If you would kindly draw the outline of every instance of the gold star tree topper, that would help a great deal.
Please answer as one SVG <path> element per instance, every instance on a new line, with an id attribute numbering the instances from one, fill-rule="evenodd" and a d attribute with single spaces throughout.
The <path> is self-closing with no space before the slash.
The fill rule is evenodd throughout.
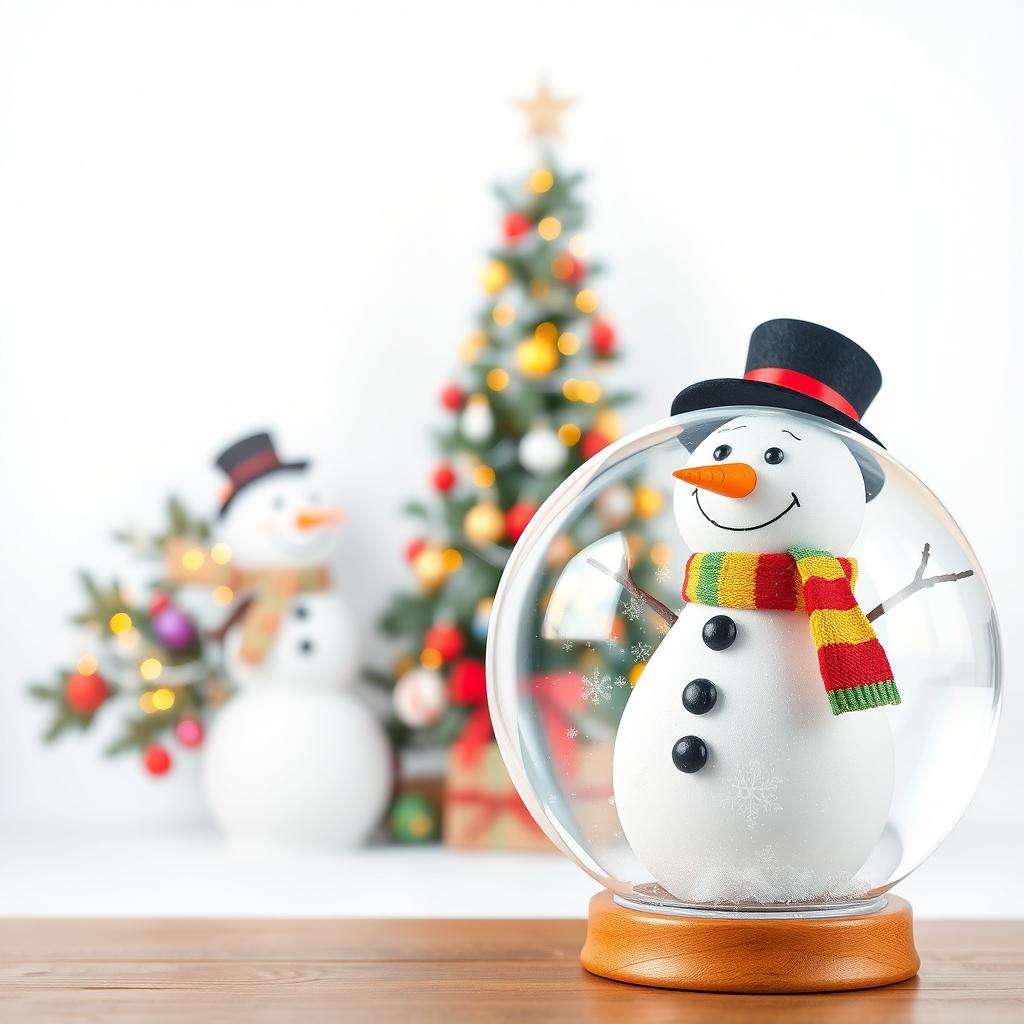
<path id="1" fill-rule="evenodd" d="M 561 122 L 562 117 L 567 108 L 572 105 L 573 100 L 558 98 L 551 94 L 546 83 L 542 81 L 533 97 L 529 99 L 516 100 L 515 104 L 527 114 L 529 120 L 528 135 L 534 138 L 552 138 L 561 140 L 563 136 Z"/>

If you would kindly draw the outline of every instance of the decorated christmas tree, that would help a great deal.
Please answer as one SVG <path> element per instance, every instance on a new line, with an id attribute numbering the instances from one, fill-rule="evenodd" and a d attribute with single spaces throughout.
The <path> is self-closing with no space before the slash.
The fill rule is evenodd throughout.
<path id="1" fill-rule="evenodd" d="M 120 732 L 105 750 L 110 756 L 130 752 L 141 754 L 143 767 L 152 775 L 163 775 L 172 768 L 172 757 L 165 743 L 172 734 L 180 748 L 199 748 L 204 736 L 204 720 L 210 708 L 226 699 L 227 691 L 217 670 L 219 645 L 177 600 L 177 584 L 167 577 L 163 554 L 169 543 L 183 545 L 186 557 L 202 557 L 201 546 L 209 536 L 208 523 L 191 515 L 174 496 L 167 502 L 167 522 L 164 530 L 151 534 L 123 530 L 114 536 L 130 550 L 139 566 L 150 566 L 149 578 L 140 588 L 126 587 L 116 579 L 103 586 L 87 571 L 79 573 L 85 606 L 72 620 L 83 629 L 83 653 L 74 668 L 58 670 L 54 683 L 31 685 L 30 694 L 53 708 L 45 739 L 52 742 L 70 730 L 84 730 L 92 726 L 101 710 L 119 696 L 130 700 L 118 702 L 124 713 Z M 212 600 L 226 606 L 235 596 L 222 587 Z M 213 557 L 231 557 L 214 546 Z"/>
<path id="2" fill-rule="evenodd" d="M 552 143 L 561 136 L 561 117 L 569 101 L 554 98 L 543 85 L 534 97 L 519 104 L 530 117 L 530 134 L 538 143 L 538 161 L 520 180 L 496 189 L 502 207 L 499 242 L 488 255 L 480 279 L 485 296 L 474 329 L 461 347 L 461 368 L 438 396 L 446 415 L 438 437 L 438 460 L 429 475 L 429 499 L 410 501 L 405 509 L 416 525 L 405 552 L 418 587 L 395 598 L 382 620 L 382 629 L 403 645 L 392 674 L 377 674 L 380 683 L 393 686 L 399 743 L 447 746 L 452 744 L 473 763 L 492 737 L 486 704 L 484 658 L 491 603 L 509 553 L 543 500 L 570 473 L 621 435 L 618 409 L 631 396 L 612 387 L 609 371 L 619 355 L 617 332 L 593 284 L 602 267 L 589 257 L 581 233 L 586 213 L 579 195 L 582 175 L 563 171 L 556 162 Z M 570 526 L 549 553 L 553 571 L 610 530 L 622 531 L 635 555 L 645 549 L 644 522 L 662 511 L 661 493 L 626 480 L 607 490 L 598 504 L 598 514 Z M 630 689 L 616 684 L 636 679 L 646 655 L 638 616 L 628 616 L 617 617 L 619 673 L 612 677 L 586 675 L 597 659 L 581 645 L 554 645 L 549 671 L 579 673 L 578 700 L 612 716 Z M 575 708 L 552 709 L 562 734 L 572 736 Z M 651 559 L 632 559 L 638 583 L 658 568 Z"/>

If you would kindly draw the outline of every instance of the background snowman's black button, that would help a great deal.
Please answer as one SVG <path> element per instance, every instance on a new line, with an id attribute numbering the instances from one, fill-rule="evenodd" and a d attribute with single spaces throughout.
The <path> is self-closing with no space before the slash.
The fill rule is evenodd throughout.
<path id="1" fill-rule="evenodd" d="M 294 606 L 293 613 L 296 619 L 306 619 L 309 613 L 307 608 L 304 604 L 298 603 Z"/>
<path id="2" fill-rule="evenodd" d="M 709 619 L 704 625 L 702 633 L 703 642 L 711 649 L 717 651 L 725 650 L 733 644 L 736 638 L 737 632 L 734 620 L 726 615 L 716 615 Z"/>
<path id="3" fill-rule="evenodd" d="M 309 639 L 302 639 L 299 644 L 299 649 L 301 653 L 306 654 L 312 653 L 314 646 L 313 642 Z"/>
<path id="4" fill-rule="evenodd" d="M 672 759 L 676 768 L 685 773 L 694 773 L 703 768 L 707 760 L 707 746 L 700 737 L 689 735 L 678 739 L 672 748 Z"/>
<path id="5" fill-rule="evenodd" d="M 682 701 L 686 710 L 697 715 L 703 715 L 713 708 L 717 700 L 717 688 L 710 680 L 703 678 L 697 678 L 687 684 L 682 695 Z"/>

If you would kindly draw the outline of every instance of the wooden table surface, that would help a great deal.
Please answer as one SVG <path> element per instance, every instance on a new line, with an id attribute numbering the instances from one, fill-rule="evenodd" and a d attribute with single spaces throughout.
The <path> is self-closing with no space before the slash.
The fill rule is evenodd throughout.
<path id="1" fill-rule="evenodd" d="M 1024 1022 L 1024 922 L 923 922 L 916 929 L 923 966 L 918 979 L 891 987 L 850 993 L 808 996 L 726 996 L 665 991 L 615 983 L 585 974 L 577 960 L 585 928 L 583 921 L 413 920 L 0 920 L 0 1021 L 170 1021 L 200 1024 L 217 1021 L 444 1021 L 612 1022 L 625 1024 L 751 1021 L 808 1022 L 954 1022 Z"/>

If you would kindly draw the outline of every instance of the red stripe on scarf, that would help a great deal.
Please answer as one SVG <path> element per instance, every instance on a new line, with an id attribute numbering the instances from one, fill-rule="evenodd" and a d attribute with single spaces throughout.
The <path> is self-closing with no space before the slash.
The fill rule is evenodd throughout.
<path id="1" fill-rule="evenodd" d="M 681 593 L 683 600 L 688 600 L 687 596 L 687 592 L 691 576 L 691 567 L 694 562 L 694 557 L 692 554 L 687 560 L 685 567 Z"/>
<path id="2" fill-rule="evenodd" d="M 816 577 L 807 581 L 804 590 L 804 598 L 806 610 L 808 614 L 821 609 L 828 609 L 840 611 L 847 611 L 857 606 L 857 602 L 850 587 L 849 579 L 837 580 L 826 580 Z"/>
<path id="3" fill-rule="evenodd" d="M 893 679 L 893 672 L 883 649 L 877 638 L 857 644 L 828 644 L 818 650 L 819 665 L 826 691 L 845 689 Z"/>
<path id="4" fill-rule="evenodd" d="M 796 563 L 792 555 L 785 553 L 765 553 L 758 556 L 755 574 L 754 596 L 756 608 L 772 610 L 797 610 L 797 591 L 794 579 Z"/>

